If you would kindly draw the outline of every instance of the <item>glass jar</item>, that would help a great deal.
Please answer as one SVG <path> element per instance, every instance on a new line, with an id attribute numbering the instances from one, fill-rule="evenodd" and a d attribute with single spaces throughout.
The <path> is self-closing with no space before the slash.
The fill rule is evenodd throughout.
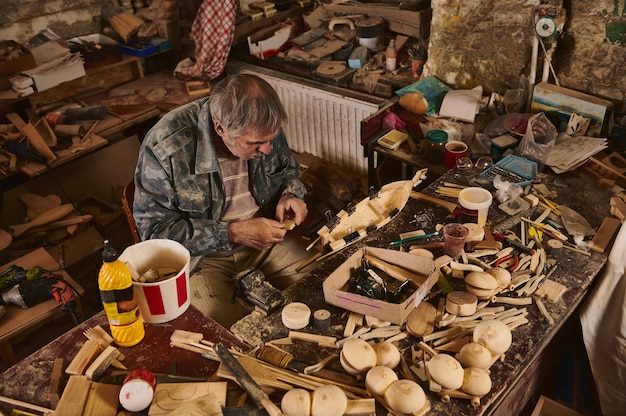
<path id="1" fill-rule="evenodd" d="M 427 133 L 426 138 L 424 142 L 424 154 L 427 161 L 431 163 L 443 163 L 444 159 L 444 148 L 448 138 L 448 135 L 446 131 L 440 130 L 434 129 L 436 130 L 431 130 Z"/>

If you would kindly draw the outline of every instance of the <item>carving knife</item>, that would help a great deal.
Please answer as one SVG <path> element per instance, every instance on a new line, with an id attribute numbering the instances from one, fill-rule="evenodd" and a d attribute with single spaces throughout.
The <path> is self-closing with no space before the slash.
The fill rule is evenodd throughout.
<path id="1" fill-rule="evenodd" d="M 259 407 L 263 407 L 268 413 L 271 416 L 283 416 L 283 415 L 279 408 L 270 400 L 268 396 L 257 383 L 224 345 L 219 343 L 216 343 L 213 348 L 222 363 L 233 375 L 237 379 L 240 386 L 254 401 Z"/>

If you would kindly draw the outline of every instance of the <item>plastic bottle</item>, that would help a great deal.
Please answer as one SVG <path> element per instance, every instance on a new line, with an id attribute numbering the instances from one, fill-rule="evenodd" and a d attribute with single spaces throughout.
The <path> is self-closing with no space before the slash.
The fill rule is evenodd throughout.
<path id="1" fill-rule="evenodd" d="M 125 347 L 136 345 L 144 338 L 145 332 L 143 321 L 140 315 L 137 302 L 134 297 L 132 276 L 130 271 L 125 263 L 118 259 L 116 250 L 112 248 L 108 240 L 105 240 L 102 255 L 103 264 L 98 274 L 98 284 L 102 301 L 113 339 L 118 346 Z"/>
<path id="2" fill-rule="evenodd" d="M 385 64 L 387 72 L 391 72 L 396 70 L 397 62 L 397 53 L 394 39 L 391 39 L 385 53 Z"/>

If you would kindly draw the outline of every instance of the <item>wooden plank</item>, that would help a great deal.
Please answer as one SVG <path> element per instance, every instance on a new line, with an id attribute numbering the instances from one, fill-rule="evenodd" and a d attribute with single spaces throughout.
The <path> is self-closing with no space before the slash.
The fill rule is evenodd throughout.
<path id="1" fill-rule="evenodd" d="M 116 416 L 119 399 L 120 386 L 110 384 L 91 382 L 90 389 L 84 408 L 84 415 L 97 416 Z"/>
<path id="2" fill-rule="evenodd" d="M 63 377 L 63 370 L 64 360 L 61 356 L 55 359 L 51 376 L 51 380 L 50 385 L 48 391 L 48 395 L 50 399 L 50 405 L 54 410 L 58 405 L 62 393 Z"/>
<path id="3" fill-rule="evenodd" d="M 91 382 L 84 376 L 79 376 L 73 375 L 69 380 L 61 398 L 55 411 L 55 414 L 66 416 L 81 416 L 89 413 L 84 413 L 85 404 L 89 394 L 91 386 Z"/>

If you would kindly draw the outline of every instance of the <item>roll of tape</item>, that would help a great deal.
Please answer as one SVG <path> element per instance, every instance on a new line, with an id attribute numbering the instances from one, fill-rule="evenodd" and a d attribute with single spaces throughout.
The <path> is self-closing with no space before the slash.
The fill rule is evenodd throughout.
<path id="1" fill-rule="evenodd" d="M 321 329 L 329 329 L 331 324 L 331 314 L 328 310 L 324 309 L 319 309 L 314 312 L 313 317 L 314 324 L 316 328 Z"/>

